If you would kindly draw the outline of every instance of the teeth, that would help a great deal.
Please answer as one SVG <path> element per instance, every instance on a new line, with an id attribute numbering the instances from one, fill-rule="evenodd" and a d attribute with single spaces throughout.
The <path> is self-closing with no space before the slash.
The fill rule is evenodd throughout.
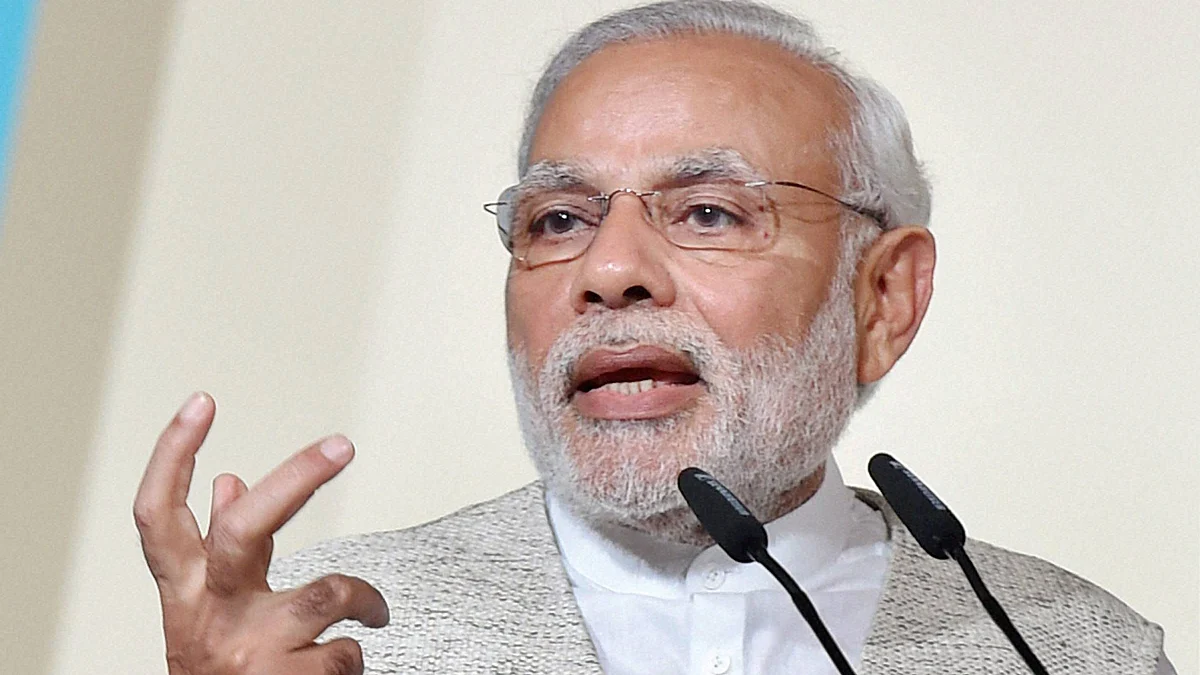
<path id="1" fill-rule="evenodd" d="M 646 379 L 635 382 L 613 382 L 600 386 L 596 390 L 609 391 L 625 395 L 630 395 L 648 391 L 661 385 L 652 379 Z"/>

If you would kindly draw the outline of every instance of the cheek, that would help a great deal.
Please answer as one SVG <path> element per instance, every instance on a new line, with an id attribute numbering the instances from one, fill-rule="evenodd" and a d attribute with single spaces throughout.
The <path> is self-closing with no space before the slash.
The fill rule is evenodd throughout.
<path id="1" fill-rule="evenodd" d="M 539 279 L 530 277 L 543 276 L 537 271 L 516 271 L 510 274 L 506 286 L 507 341 L 510 350 L 522 350 L 536 373 L 555 338 L 567 327 L 572 319 L 572 312 L 567 299 L 567 285 L 551 279 Z"/>
<path id="2" fill-rule="evenodd" d="M 728 346 L 741 349 L 752 346 L 756 339 L 764 335 L 775 335 L 794 340 L 802 339 L 812 318 L 824 300 L 833 271 L 825 265 L 803 265 L 792 261 L 786 266 L 770 264 L 745 264 L 732 270 L 724 270 L 719 280 L 697 275 L 691 294 L 699 314 Z"/>

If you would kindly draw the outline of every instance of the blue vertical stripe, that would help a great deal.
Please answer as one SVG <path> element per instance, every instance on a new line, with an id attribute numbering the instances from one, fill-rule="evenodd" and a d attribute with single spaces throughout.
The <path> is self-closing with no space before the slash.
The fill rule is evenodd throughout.
<path id="1" fill-rule="evenodd" d="M 35 0 L 0 0 L 0 236 L 3 235 L 3 218 L 12 144 L 19 97 L 28 47 L 28 41 L 32 27 Z"/>

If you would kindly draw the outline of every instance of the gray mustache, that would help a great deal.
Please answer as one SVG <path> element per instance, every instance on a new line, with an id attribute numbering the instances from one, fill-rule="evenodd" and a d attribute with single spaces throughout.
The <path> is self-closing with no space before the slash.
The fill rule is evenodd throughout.
<path id="1" fill-rule="evenodd" d="M 694 319 L 679 311 L 670 309 L 650 310 L 630 310 L 626 309 L 584 316 L 560 335 L 551 346 L 539 376 L 542 391 L 556 391 L 565 396 L 569 393 L 570 377 L 578 361 L 587 353 L 597 348 L 636 344 L 652 345 L 680 353 L 689 360 L 696 371 L 702 378 L 711 369 L 716 353 L 723 348 L 719 339 L 710 328 L 698 324 Z"/>

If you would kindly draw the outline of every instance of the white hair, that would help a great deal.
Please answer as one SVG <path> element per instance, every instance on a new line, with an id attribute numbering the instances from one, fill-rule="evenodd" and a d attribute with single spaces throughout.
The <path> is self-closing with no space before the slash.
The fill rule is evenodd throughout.
<path id="1" fill-rule="evenodd" d="M 828 142 L 836 157 L 841 176 L 842 200 L 883 213 L 884 229 L 905 225 L 928 226 L 931 200 L 929 184 L 913 151 L 909 126 L 902 107 L 890 93 L 870 79 L 853 74 L 842 62 L 836 51 L 825 46 L 809 23 L 767 6 L 747 0 L 669 0 L 616 12 L 585 26 L 569 38 L 547 65 L 534 89 L 528 109 L 519 152 L 519 172 L 523 176 L 528 169 L 530 148 L 544 109 L 558 85 L 585 59 L 612 44 L 668 38 L 679 35 L 730 34 L 774 44 L 833 77 L 843 90 L 849 114 L 848 128 L 830 128 Z"/>

